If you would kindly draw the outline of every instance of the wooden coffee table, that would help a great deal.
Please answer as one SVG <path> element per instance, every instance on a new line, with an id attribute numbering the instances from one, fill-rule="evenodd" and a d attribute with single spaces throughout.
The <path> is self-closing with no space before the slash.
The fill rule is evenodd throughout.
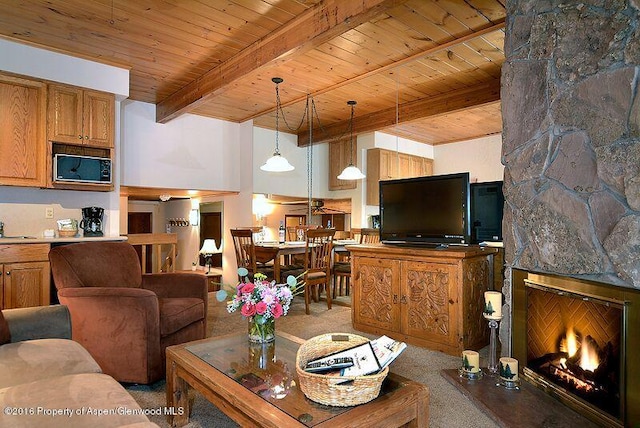
<path id="1" fill-rule="evenodd" d="M 429 391 L 426 386 L 390 372 L 384 382 L 379 397 L 360 406 L 344 407 L 325 406 L 307 399 L 299 388 L 295 367 L 297 349 L 304 340 L 284 333 L 278 333 L 273 346 L 249 345 L 246 334 L 235 334 L 211 338 L 174 346 L 167 347 L 167 407 L 176 409 L 174 416 L 169 416 L 169 422 L 174 428 L 188 423 L 190 408 L 188 393 L 191 386 L 228 416 L 242 426 L 289 427 L 371 427 L 376 426 L 395 427 L 407 424 L 411 427 L 428 427 L 429 409 Z"/>

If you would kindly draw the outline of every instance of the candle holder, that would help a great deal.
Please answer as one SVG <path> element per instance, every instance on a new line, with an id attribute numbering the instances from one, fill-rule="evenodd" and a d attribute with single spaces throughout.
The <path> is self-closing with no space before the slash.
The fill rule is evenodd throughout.
<path id="1" fill-rule="evenodd" d="M 462 367 L 461 366 L 458 370 L 459 374 L 459 377 L 464 378 L 470 380 L 478 380 L 482 378 L 483 376 L 483 372 L 480 368 L 477 372 L 471 372 L 467 370 L 466 370 Z"/>
<path id="2" fill-rule="evenodd" d="M 501 377 L 496 385 L 496 386 L 500 386 L 506 388 L 504 389 L 513 390 L 519 390 L 520 388 L 520 380 L 507 380 Z"/>
<path id="3" fill-rule="evenodd" d="M 484 316 L 488 321 L 489 327 L 491 331 L 490 337 L 490 341 L 489 358 L 487 369 L 490 376 L 494 376 L 498 374 L 499 368 L 497 358 L 497 331 L 502 317 L 494 317 L 484 314 Z"/>

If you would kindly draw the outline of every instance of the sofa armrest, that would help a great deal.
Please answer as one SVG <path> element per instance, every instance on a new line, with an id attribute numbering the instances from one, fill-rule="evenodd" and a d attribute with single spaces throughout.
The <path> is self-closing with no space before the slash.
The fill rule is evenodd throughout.
<path id="1" fill-rule="evenodd" d="M 7 309 L 2 311 L 9 327 L 12 343 L 28 340 L 51 338 L 71 339 L 71 318 L 67 307 L 63 305 L 51 305 L 25 308 Z"/>
<path id="2" fill-rule="evenodd" d="M 142 288 L 152 291 L 162 298 L 196 297 L 201 298 L 206 302 L 208 299 L 208 289 L 207 278 L 201 274 L 184 272 L 178 273 L 169 272 L 170 273 L 142 274 Z"/>

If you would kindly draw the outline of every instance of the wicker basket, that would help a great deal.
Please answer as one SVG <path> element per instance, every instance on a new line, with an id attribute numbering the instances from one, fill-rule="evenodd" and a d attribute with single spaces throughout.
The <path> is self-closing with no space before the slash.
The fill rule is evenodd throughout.
<path id="1" fill-rule="evenodd" d="M 77 229 L 73 230 L 67 230 L 59 229 L 58 232 L 59 237 L 74 237 L 77 235 L 78 231 Z"/>
<path id="2" fill-rule="evenodd" d="M 358 335 L 339 333 L 330 333 L 311 338 L 301 345 L 297 353 L 296 362 L 296 370 L 298 375 L 300 388 L 308 399 L 326 405 L 344 407 L 353 406 L 366 403 L 376 398 L 379 394 L 382 383 L 389 371 L 388 367 L 382 371 L 371 375 L 350 377 L 332 376 L 310 373 L 303 370 L 307 362 L 369 341 L 369 339 Z M 336 341 L 332 340 L 332 336 L 341 336 L 349 339 Z M 354 381 L 344 385 L 338 384 L 346 379 Z"/>

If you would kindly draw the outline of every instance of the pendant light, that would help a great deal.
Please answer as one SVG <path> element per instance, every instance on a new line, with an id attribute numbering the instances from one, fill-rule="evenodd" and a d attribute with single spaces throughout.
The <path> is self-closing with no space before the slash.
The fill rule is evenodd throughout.
<path id="1" fill-rule="evenodd" d="M 286 172 L 294 170 L 294 167 L 288 162 L 286 158 L 281 155 L 279 151 L 279 113 L 281 109 L 278 85 L 283 82 L 282 78 L 275 77 L 271 79 L 276 84 L 276 123 L 275 150 L 272 157 L 267 160 L 264 165 L 261 166 L 260 169 L 267 172 Z"/>
<path id="2" fill-rule="evenodd" d="M 351 100 L 346 103 L 351 106 L 350 125 L 349 124 L 350 138 L 350 163 L 342 172 L 342 173 L 336 177 L 341 180 L 358 180 L 362 179 L 366 177 L 353 163 L 353 128 L 354 112 L 356 101 Z"/>

